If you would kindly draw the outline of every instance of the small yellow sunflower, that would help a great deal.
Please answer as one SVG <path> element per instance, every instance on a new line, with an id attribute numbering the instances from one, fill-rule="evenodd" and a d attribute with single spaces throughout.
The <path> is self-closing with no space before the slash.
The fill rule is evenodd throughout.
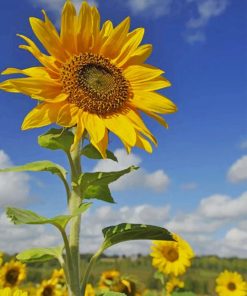
<path id="1" fill-rule="evenodd" d="M 136 285 L 133 281 L 126 279 L 121 279 L 117 282 L 115 282 L 112 286 L 111 284 L 110 290 L 116 292 L 123 293 L 128 296 L 135 296 L 136 292 Z"/>
<path id="2" fill-rule="evenodd" d="M 102 289 L 109 288 L 114 282 L 119 281 L 120 277 L 120 272 L 116 270 L 107 270 L 109 271 L 104 271 L 101 275 L 99 283 L 99 288 Z"/>
<path id="3" fill-rule="evenodd" d="M 90 284 L 88 284 L 86 285 L 85 296 L 95 296 L 96 294 L 94 289 L 92 285 Z"/>
<path id="4" fill-rule="evenodd" d="M 26 277 L 26 265 L 20 262 L 12 260 L 12 261 L 5 263 L 0 270 L 0 286 L 5 287 L 15 287 L 19 285 Z"/>
<path id="5" fill-rule="evenodd" d="M 51 279 L 52 281 L 56 283 L 57 288 L 62 289 L 62 290 L 66 289 L 66 283 L 64 271 L 63 269 L 55 269 L 52 274 Z"/>
<path id="6" fill-rule="evenodd" d="M 235 272 L 234 272 L 225 271 L 220 274 L 216 280 L 216 291 L 219 296 L 246 296 L 247 294 L 247 283 L 239 273 Z"/>
<path id="7" fill-rule="evenodd" d="M 177 276 L 185 273 L 187 267 L 191 266 L 191 260 L 194 256 L 194 252 L 188 243 L 176 234 L 172 234 L 175 241 L 154 241 L 151 249 L 152 251 L 150 255 L 153 257 L 152 261 L 152 265 L 160 271 L 164 273 L 164 274 Z"/>
<path id="8" fill-rule="evenodd" d="M 171 277 L 173 278 L 170 278 L 168 282 L 166 284 L 166 288 L 165 286 L 166 291 L 166 295 L 169 296 L 170 296 L 173 291 L 177 289 L 184 288 L 184 282 L 179 279 L 175 277 Z"/>
<path id="9" fill-rule="evenodd" d="M 40 286 L 38 287 L 36 295 L 39 296 L 60 296 L 62 295 L 62 291 L 56 287 L 56 281 L 49 279 L 51 280 L 43 280 Z"/>
<path id="10" fill-rule="evenodd" d="M 58 32 L 43 10 L 44 21 L 37 18 L 31 17 L 30 22 L 33 32 L 48 53 L 42 53 L 33 41 L 25 36 L 19 35 L 27 44 L 19 46 L 29 52 L 40 62 L 40 66 L 24 69 L 8 68 L 1 74 L 22 74 L 27 77 L 6 80 L 0 84 L 0 89 L 10 92 L 26 94 L 40 103 L 26 116 L 22 125 L 23 130 L 45 126 L 54 123 L 67 128 L 77 126 L 73 148 L 79 142 L 84 132 L 88 133 L 91 142 L 105 158 L 105 151 L 108 145 L 108 135 L 109 131 L 119 137 L 128 151 L 133 147 L 137 146 L 151 153 L 152 149 L 149 140 L 157 145 L 156 140 L 144 123 L 139 113 L 140 110 L 166 127 L 168 123 L 158 114 L 167 114 L 176 112 L 176 106 L 167 98 L 155 91 L 170 86 L 170 82 L 161 75 L 165 72 L 145 63 L 152 50 L 152 46 L 148 44 L 140 45 L 144 35 L 144 29 L 140 28 L 130 31 L 130 18 L 128 17 L 114 28 L 112 22 L 108 20 L 100 26 L 100 15 L 96 7 L 92 7 L 83 1 L 78 16 L 72 2 L 67 0 L 62 11 L 60 32 Z"/>
<path id="11" fill-rule="evenodd" d="M 12 289 L 8 287 L 7 288 L 1 289 L 0 290 L 0 296 L 28 296 L 28 293 L 26 292 L 24 292 L 18 289 Z"/>

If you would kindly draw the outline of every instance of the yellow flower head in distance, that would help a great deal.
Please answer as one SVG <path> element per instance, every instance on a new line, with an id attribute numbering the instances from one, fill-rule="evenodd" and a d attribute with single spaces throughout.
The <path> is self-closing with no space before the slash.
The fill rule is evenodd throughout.
<path id="1" fill-rule="evenodd" d="M 51 280 L 43 280 L 41 284 L 37 290 L 37 296 L 59 296 L 63 295 L 62 291 L 56 287 L 56 281 L 49 279 Z"/>
<path id="2" fill-rule="evenodd" d="M 2 265 L 3 261 L 3 257 L 4 253 L 0 251 L 0 267 Z"/>
<path id="3" fill-rule="evenodd" d="M 88 284 L 86 285 L 85 296 L 95 296 L 95 291 L 92 285 L 90 284 Z"/>
<path id="4" fill-rule="evenodd" d="M 0 290 L 0 296 L 28 296 L 28 293 L 26 292 L 24 292 L 18 289 L 12 289 L 8 287 L 7 288 L 1 289 Z"/>
<path id="5" fill-rule="evenodd" d="M 171 293 L 175 290 L 179 288 L 184 288 L 184 282 L 179 279 L 175 277 L 171 277 L 167 283 L 166 284 L 166 288 L 165 286 L 166 291 L 166 295 L 168 296 L 172 294 Z"/>
<path id="6" fill-rule="evenodd" d="M 216 280 L 216 291 L 219 296 L 246 296 L 247 294 L 247 282 L 245 282 L 242 276 L 236 272 L 233 272 L 225 271 L 221 273 L 220 274 Z"/>
<path id="7" fill-rule="evenodd" d="M 55 284 L 56 282 L 56 286 L 61 289 L 66 289 L 66 283 L 64 271 L 63 269 L 55 269 L 52 274 L 51 279 Z"/>
<path id="8" fill-rule="evenodd" d="M 191 266 L 191 260 L 194 256 L 194 252 L 188 243 L 176 234 L 172 234 L 175 241 L 154 241 L 151 249 L 152 251 L 150 255 L 153 257 L 152 261 L 152 265 L 156 268 L 161 272 L 168 275 L 170 274 L 176 276 L 180 275 L 185 273 L 187 267 Z"/>
<path id="9" fill-rule="evenodd" d="M 26 277 L 26 265 L 20 262 L 12 260 L 12 261 L 6 263 L 1 267 L 0 272 L 0 286 L 5 287 L 15 287 L 19 285 Z"/>
<path id="10" fill-rule="evenodd" d="M 104 271 L 101 275 L 99 283 L 99 287 L 100 289 L 104 288 L 108 288 L 109 287 L 115 282 L 120 280 L 120 275 L 119 271 L 115 270 L 107 270 L 109 271 Z"/>
<path id="11" fill-rule="evenodd" d="M 170 86 L 170 82 L 161 75 L 165 72 L 144 62 L 152 52 L 152 46 L 148 44 L 140 45 L 144 35 L 144 29 L 140 27 L 130 32 L 130 18 L 128 17 L 114 28 L 110 19 L 101 25 L 100 15 L 96 7 L 92 7 L 86 2 L 82 2 L 81 8 L 78 15 L 71 0 L 67 0 L 62 11 L 60 32 L 58 32 L 43 10 L 44 20 L 32 17 L 29 20 L 34 33 L 47 52 L 43 54 L 32 40 L 25 36 L 18 35 L 27 43 L 19 47 L 29 52 L 39 61 L 40 66 L 24 69 L 8 68 L 1 74 L 24 74 L 23 78 L 10 79 L 0 83 L 0 89 L 10 92 L 25 94 L 40 102 L 26 117 L 22 125 L 23 130 L 45 126 L 54 123 L 64 127 L 72 127 L 77 126 L 74 145 L 79 142 L 84 132 L 88 133 L 91 142 L 105 158 L 105 151 L 108 145 L 108 135 L 109 131 L 119 137 L 128 151 L 135 145 L 149 152 L 153 152 L 149 140 L 157 145 L 156 140 L 144 123 L 140 115 L 140 110 L 155 119 L 161 124 L 167 127 L 166 121 L 158 114 L 168 114 L 176 111 L 176 106 L 167 98 L 155 91 Z"/>

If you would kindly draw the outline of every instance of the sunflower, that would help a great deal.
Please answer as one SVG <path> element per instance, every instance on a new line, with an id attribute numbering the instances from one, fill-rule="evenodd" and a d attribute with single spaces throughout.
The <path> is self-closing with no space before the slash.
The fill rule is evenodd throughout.
<path id="1" fill-rule="evenodd" d="M 0 267 L 2 265 L 3 261 L 3 259 L 4 253 L 0 251 Z"/>
<path id="2" fill-rule="evenodd" d="M 119 281 L 120 277 L 120 272 L 116 270 L 107 270 L 109 271 L 104 271 L 101 275 L 99 283 L 99 288 L 102 289 L 108 288 L 115 282 Z"/>
<path id="3" fill-rule="evenodd" d="M 175 277 L 171 277 L 173 278 L 170 278 L 168 282 L 166 284 L 166 288 L 165 286 L 166 291 L 166 295 L 168 296 L 171 295 L 171 294 L 174 290 L 184 288 L 184 282 L 179 279 Z"/>
<path id="4" fill-rule="evenodd" d="M 22 74 L 27 77 L 6 80 L 0 83 L 0 89 L 10 92 L 26 94 L 40 103 L 25 117 L 22 126 L 23 130 L 46 126 L 53 123 L 68 128 L 77 126 L 75 134 L 73 149 L 86 131 L 90 141 L 105 158 L 105 151 L 108 145 L 108 133 L 112 132 L 121 139 L 128 152 L 135 146 L 139 147 L 151 153 L 152 149 L 149 140 L 156 145 L 157 141 L 144 123 L 140 114 L 140 110 L 166 127 L 168 123 L 158 114 L 168 114 L 176 111 L 176 106 L 167 98 L 155 91 L 170 86 L 170 82 L 161 75 L 165 72 L 145 63 L 152 50 L 152 46 L 148 44 L 140 45 L 144 35 L 144 29 L 140 28 L 130 31 L 130 18 L 128 17 L 115 27 L 110 20 L 100 25 L 100 15 L 97 9 L 83 1 L 78 16 L 72 2 L 67 0 L 62 11 L 60 34 L 43 10 L 44 21 L 37 18 L 31 17 L 30 22 L 33 32 L 44 47 L 48 53 L 42 53 L 33 41 L 26 36 L 18 35 L 27 43 L 19 47 L 29 52 L 40 62 L 40 66 L 24 69 L 8 68 L 1 74 Z"/>
<path id="5" fill-rule="evenodd" d="M 191 266 L 191 260 L 194 256 L 194 252 L 188 243 L 176 234 L 172 234 L 175 241 L 154 241 L 151 249 L 152 251 L 150 255 L 153 257 L 152 261 L 152 265 L 156 268 L 161 272 L 165 274 L 171 274 L 175 276 L 185 273 L 187 267 Z"/>
<path id="6" fill-rule="evenodd" d="M 111 284 L 110 290 L 116 292 L 123 293 L 128 296 L 134 296 L 136 293 L 136 285 L 133 281 L 126 279 L 121 279 L 117 282 L 115 282 L 112 286 Z"/>
<path id="7" fill-rule="evenodd" d="M 247 294 L 247 282 L 244 281 L 241 275 L 236 272 L 233 272 L 225 271 L 220 274 L 216 280 L 216 291 L 219 296 L 246 296 Z"/>
<path id="8" fill-rule="evenodd" d="M 86 285 L 85 296 L 95 296 L 95 291 L 92 285 L 90 284 L 88 284 Z"/>
<path id="9" fill-rule="evenodd" d="M 24 292 L 18 289 L 12 289 L 8 287 L 7 288 L 1 289 L 0 290 L 0 295 L 3 296 L 28 296 L 28 293 L 26 292 Z"/>
<path id="10" fill-rule="evenodd" d="M 63 269 L 55 269 L 52 274 L 51 279 L 52 281 L 56 283 L 57 288 L 62 289 L 66 289 L 66 283 L 64 271 Z"/>
<path id="11" fill-rule="evenodd" d="M 15 287 L 19 285 L 26 277 L 26 265 L 20 262 L 19 262 L 12 260 L 12 261 L 5 263 L 0 270 L 0 286 L 5 287 Z"/>
<path id="12" fill-rule="evenodd" d="M 37 296 L 60 296 L 62 295 L 62 291 L 58 290 L 56 286 L 56 281 L 49 279 L 51 280 L 43 280 L 41 284 L 37 290 Z"/>

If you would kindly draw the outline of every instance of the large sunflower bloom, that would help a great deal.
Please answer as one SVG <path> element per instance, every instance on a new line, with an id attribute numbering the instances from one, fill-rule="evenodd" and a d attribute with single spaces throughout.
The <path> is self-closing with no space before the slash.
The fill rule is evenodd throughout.
<path id="1" fill-rule="evenodd" d="M 89 135 L 91 143 L 105 156 L 105 151 L 108 144 L 108 131 L 112 132 L 119 137 L 128 151 L 133 147 L 137 146 L 151 153 L 152 149 L 148 139 L 157 145 L 156 139 L 147 128 L 140 116 L 139 110 L 156 119 L 161 125 L 168 126 L 160 114 L 174 113 L 177 107 L 167 98 L 155 91 L 170 86 L 170 82 L 161 75 L 165 72 L 144 62 L 152 52 L 151 44 L 140 45 L 144 34 L 144 28 L 138 28 L 130 32 L 130 18 L 128 17 L 114 28 L 111 21 L 107 21 L 100 27 L 100 15 L 97 9 L 83 2 L 78 15 L 72 2 L 67 0 L 62 11 L 60 34 L 56 29 L 43 10 L 44 21 L 37 18 L 31 17 L 30 22 L 33 32 L 49 54 L 42 53 L 32 40 L 25 36 L 19 35 L 27 44 L 19 47 L 28 51 L 40 62 L 40 66 L 22 70 L 14 68 L 8 68 L 1 74 L 23 74 L 28 77 L 6 80 L 0 84 L 0 89 L 10 92 L 25 94 L 40 102 L 26 117 L 22 125 L 23 130 L 45 126 L 54 123 L 64 127 L 70 127 L 77 126 L 74 145 L 80 141 L 82 134 L 86 131 Z"/>
<path id="2" fill-rule="evenodd" d="M 1 267 L 0 272 L 0 286 L 5 287 L 15 287 L 19 285 L 26 277 L 26 265 L 20 262 L 11 260 L 13 261 L 11 261 L 6 263 Z"/>
<path id="3" fill-rule="evenodd" d="M 18 289 L 12 289 L 8 287 L 9 288 L 0 289 L 0 296 L 28 296 L 28 293 L 26 292 L 24 292 Z"/>
<path id="4" fill-rule="evenodd" d="M 153 257 L 152 261 L 152 265 L 160 271 L 164 273 L 164 274 L 177 276 L 185 273 L 186 269 L 191 265 L 191 260 L 194 256 L 194 252 L 188 243 L 176 234 L 172 234 L 175 241 L 154 241 L 152 247 L 151 246 L 152 251 L 150 255 Z"/>
<path id="5" fill-rule="evenodd" d="M 216 291 L 219 296 L 246 296 L 247 294 L 247 284 L 239 273 L 235 272 L 234 272 L 225 271 L 220 274 L 216 280 Z"/>

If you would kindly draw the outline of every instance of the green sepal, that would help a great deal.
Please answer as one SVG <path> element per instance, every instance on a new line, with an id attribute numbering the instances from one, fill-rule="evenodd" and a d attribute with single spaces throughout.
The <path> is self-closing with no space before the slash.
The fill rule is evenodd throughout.
<path id="1" fill-rule="evenodd" d="M 103 159 L 101 154 L 100 153 L 92 144 L 88 144 L 82 149 L 81 154 L 82 155 L 86 156 L 87 158 L 94 159 Z M 107 158 L 117 162 L 118 161 L 116 157 L 112 151 L 106 150 L 106 156 Z"/>
<path id="2" fill-rule="evenodd" d="M 16 256 L 17 259 L 23 262 L 28 263 L 42 262 L 47 261 L 53 259 L 60 259 L 62 256 L 62 254 L 64 247 L 58 246 L 59 247 L 43 248 L 35 248 L 23 251 Z"/>
<path id="3" fill-rule="evenodd" d="M 40 135 L 38 138 L 38 143 L 41 147 L 53 150 L 62 150 L 66 152 L 70 152 L 70 148 L 74 141 L 74 134 L 70 131 L 66 129 L 59 129 L 51 128 L 49 131 L 44 134 Z"/>
<path id="4" fill-rule="evenodd" d="M 133 171 L 138 169 L 138 167 L 132 166 L 128 168 L 120 171 L 106 172 L 102 172 L 86 173 L 82 174 L 79 179 L 79 184 L 81 188 L 82 192 L 82 198 L 85 199 L 91 199 L 93 198 L 101 200 L 112 203 L 114 203 L 114 201 L 111 195 L 108 185 L 113 182 L 117 180 L 122 176 Z"/>
<path id="5" fill-rule="evenodd" d="M 167 230 L 163 228 L 156 226 L 141 224 L 137 224 L 123 223 L 118 225 L 105 228 L 102 230 L 104 238 L 104 241 L 102 247 L 102 251 L 116 244 L 127 241 L 134 240 L 157 240 L 174 241 L 171 233 Z"/>
<path id="6" fill-rule="evenodd" d="M 36 172 L 43 171 L 47 171 L 53 174 L 55 174 L 64 179 L 66 179 L 66 170 L 61 166 L 50 161 L 45 161 L 47 160 L 43 161 L 39 161 L 30 163 L 20 166 L 11 167 L 11 168 L 0 169 L 0 172 L 20 172 L 27 171 Z"/>
<path id="7" fill-rule="evenodd" d="M 16 208 L 12 208 L 8 207 L 6 210 L 7 215 L 14 224 L 51 224 L 55 226 L 60 229 L 65 229 L 68 223 L 73 217 L 83 213 L 84 212 L 91 206 L 91 203 L 83 203 L 79 208 L 75 210 L 75 212 L 71 215 L 61 215 L 51 218 L 47 218 L 43 216 L 41 216 L 32 211 L 23 209 Z"/>

